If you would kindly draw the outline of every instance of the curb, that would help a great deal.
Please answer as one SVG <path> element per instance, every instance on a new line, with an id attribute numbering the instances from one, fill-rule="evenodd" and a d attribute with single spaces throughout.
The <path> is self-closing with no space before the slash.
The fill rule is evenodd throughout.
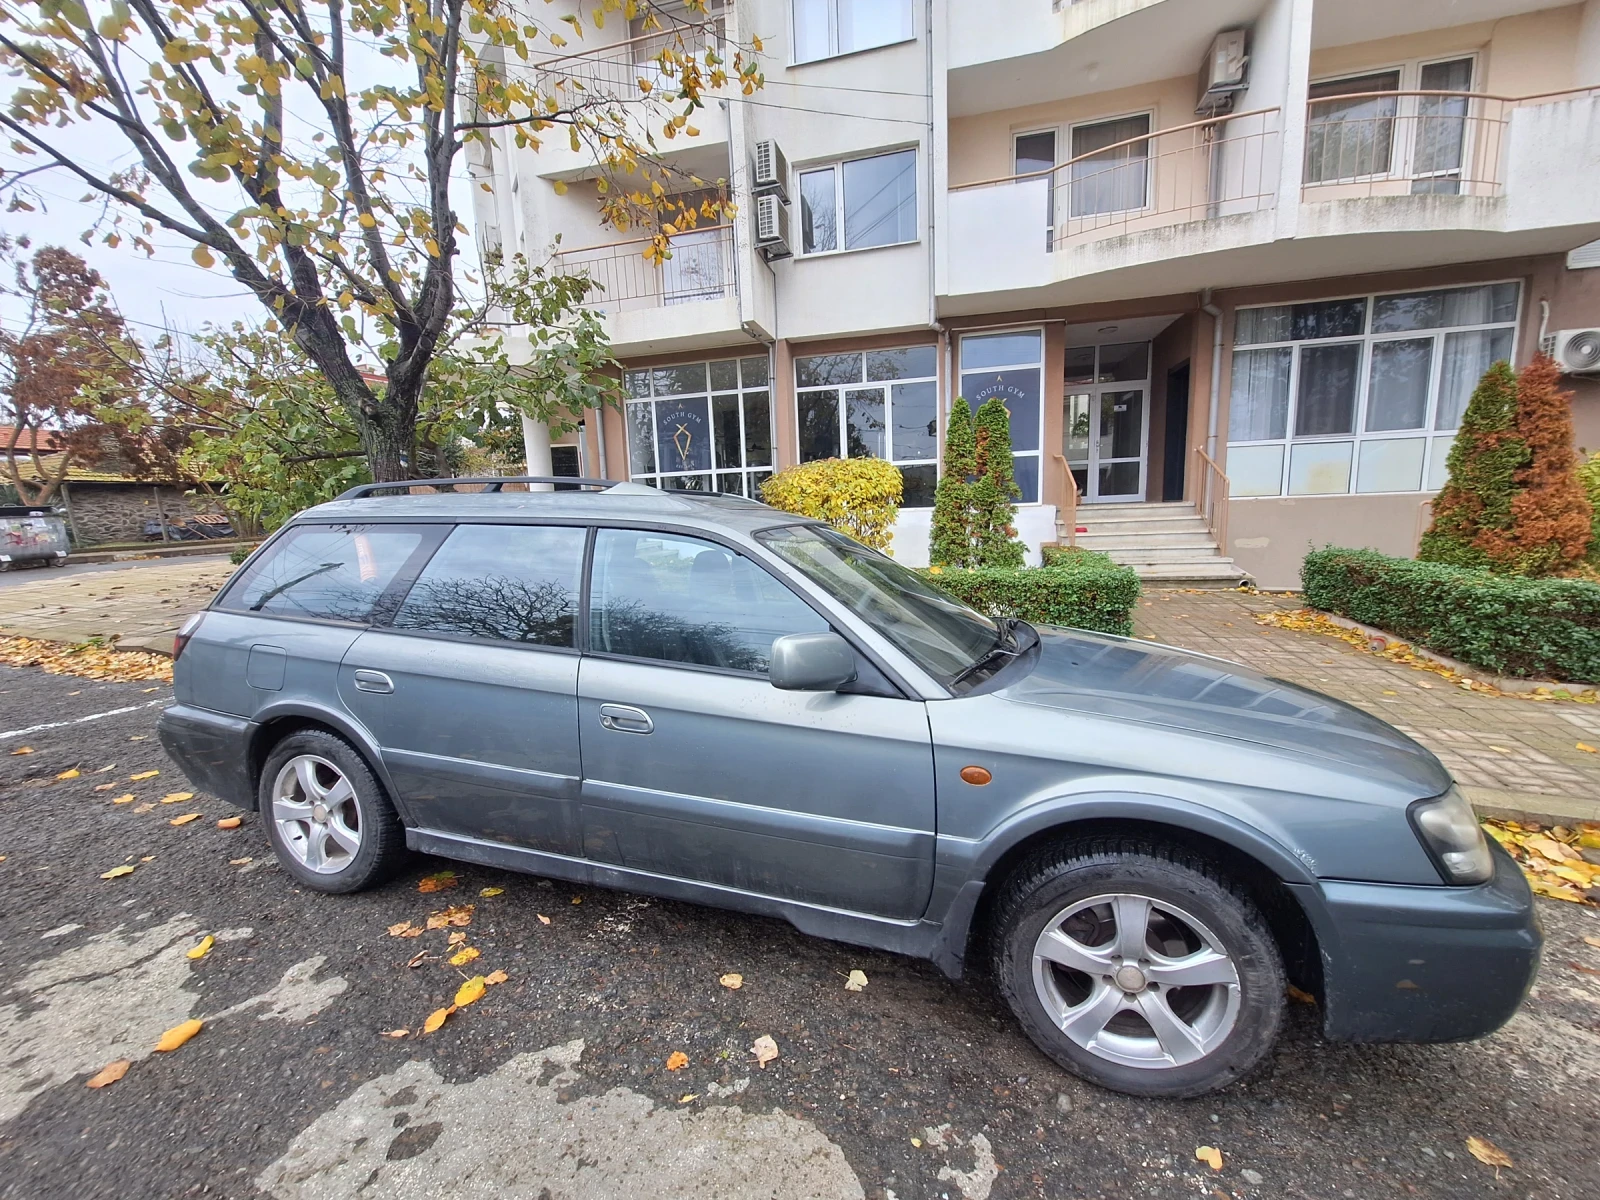
<path id="1" fill-rule="evenodd" d="M 1568 796 L 1552 796 L 1471 785 L 1457 785 L 1480 817 L 1546 825 L 1558 825 L 1578 823 L 1600 823 L 1600 801 Z"/>
<path id="2" fill-rule="evenodd" d="M 1500 691 L 1527 694 L 1542 692 L 1566 691 L 1570 693 L 1584 693 L 1594 689 L 1594 685 L 1499 675 L 1442 654 L 1388 632 L 1337 614 L 1314 609 L 1331 622 L 1341 627 L 1364 634 L 1370 642 L 1403 644 L 1415 656 L 1445 667 L 1467 679 L 1490 685 Z"/>
<path id="3" fill-rule="evenodd" d="M 74 552 L 65 559 L 67 565 L 146 560 L 153 558 L 172 558 L 220 554 L 225 555 L 242 546 L 255 547 L 256 541 L 227 541 L 201 542 L 174 544 L 153 543 L 149 548 Z"/>

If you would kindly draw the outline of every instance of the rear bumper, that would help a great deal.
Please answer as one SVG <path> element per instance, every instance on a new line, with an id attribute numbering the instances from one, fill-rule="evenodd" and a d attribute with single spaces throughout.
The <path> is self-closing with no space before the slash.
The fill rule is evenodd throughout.
<path id="1" fill-rule="evenodd" d="M 256 808 L 256 791 L 250 768 L 250 745 L 255 728 L 252 722 L 238 717 L 176 703 L 164 709 L 158 721 L 158 736 L 166 752 L 195 786 L 241 808 Z"/>
<path id="2" fill-rule="evenodd" d="M 1479 887 L 1424 887 L 1327 881 L 1317 888 L 1295 887 L 1310 912 L 1321 910 L 1316 926 L 1322 953 L 1325 1033 L 1329 1039 L 1362 1042 L 1440 1042 L 1479 1038 L 1502 1026 L 1519 1007 L 1537 971 L 1542 940 L 1530 890 L 1515 862 L 1491 839 L 1496 868 L 1494 878 Z"/>

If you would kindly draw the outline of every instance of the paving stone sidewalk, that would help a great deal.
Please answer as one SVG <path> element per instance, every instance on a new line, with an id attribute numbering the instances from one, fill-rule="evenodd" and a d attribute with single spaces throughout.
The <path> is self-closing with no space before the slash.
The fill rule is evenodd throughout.
<path id="1" fill-rule="evenodd" d="M 177 559 L 147 565 L 78 575 L 63 575 L 47 570 L 37 572 L 37 578 L 13 583 L 0 590 L 0 633 L 74 643 L 115 637 L 120 648 L 170 650 L 172 635 L 186 616 L 204 607 L 234 569 L 229 563 L 196 563 Z"/>
<path id="2" fill-rule="evenodd" d="M 1434 751 L 1478 804 L 1512 811 L 1545 812 L 1600 820 L 1600 755 L 1577 750 L 1578 742 L 1600 747 L 1600 705 L 1532 700 L 1465 691 L 1436 674 L 1384 659 L 1326 635 L 1259 625 L 1254 618 L 1256 613 L 1301 607 L 1299 598 L 1230 591 L 1155 590 L 1145 593 L 1134 616 L 1137 635 L 1243 663 L 1272 676 L 1298 683 L 1354 704 L 1383 718 Z M 1539 798 L 1562 798 L 1560 805 Z"/>

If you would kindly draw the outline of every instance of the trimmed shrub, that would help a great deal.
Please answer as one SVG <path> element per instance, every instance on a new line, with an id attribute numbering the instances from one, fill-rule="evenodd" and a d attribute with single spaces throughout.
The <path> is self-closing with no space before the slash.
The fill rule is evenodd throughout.
<path id="1" fill-rule="evenodd" d="M 1510 525 L 1516 471 L 1528 460 L 1527 446 L 1515 430 L 1517 379 L 1508 362 L 1496 361 L 1484 374 L 1472 394 L 1447 459 L 1449 479 L 1434 501 L 1432 523 L 1421 539 L 1417 559 L 1466 567 L 1480 567 L 1490 565 L 1479 538 L 1486 530 L 1502 531 Z"/>
<path id="2" fill-rule="evenodd" d="M 1588 556 L 1591 562 L 1600 563 L 1600 452 L 1596 452 L 1580 464 L 1577 470 L 1577 477 L 1584 490 L 1591 507 L 1591 538 L 1588 550 Z"/>
<path id="3" fill-rule="evenodd" d="M 964 398 L 956 397 L 949 415 L 943 452 L 942 471 L 936 487 L 930 546 L 930 563 L 939 566 L 965 567 L 975 565 L 972 542 L 971 492 L 976 471 L 976 446 L 970 406 Z"/>
<path id="4" fill-rule="evenodd" d="M 1370 550 L 1327 548 L 1308 553 L 1302 567 L 1303 594 L 1310 605 L 1384 630 L 1419 645 L 1496 673 L 1517 676 L 1540 676 L 1581 683 L 1600 683 L 1600 585 L 1577 580 L 1535 579 L 1389 557 Z"/>
<path id="5" fill-rule="evenodd" d="M 1052 566 L 1036 568 L 930 568 L 923 572 L 928 579 L 957 598 L 988 615 L 1017 617 L 1035 624 L 1060 625 L 1125 636 L 1132 636 L 1132 611 L 1141 592 L 1138 577 L 1132 569 L 1115 564 L 1103 554 L 1083 552 Z"/>
<path id="6" fill-rule="evenodd" d="M 892 539 L 892 530 L 903 495 L 903 480 L 898 468 L 883 460 L 874 458 L 820 460 L 790 467 L 772 476 L 762 487 L 762 499 L 774 508 L 821 520 L 870 547 L 888 553 Z"/>
<path id="7" fill-rule="evenodd" d="M 1024 548 L 1018 540 L 1015 525 L 1015 501 L 1022 495 L 1015 481 L 1009 425 L 1009 412 L 998 397 L 993 397 L 980 406 L 974 418 L 977 478 L 972 490 L 973 529 L 972 536 L 978 567 L 1021 568 L 1024 561 Z"/>

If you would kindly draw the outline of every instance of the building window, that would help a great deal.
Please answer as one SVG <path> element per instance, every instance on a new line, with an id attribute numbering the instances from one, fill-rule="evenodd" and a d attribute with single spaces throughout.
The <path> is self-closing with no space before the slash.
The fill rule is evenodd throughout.
<path id="1" fill-rule="evenodd" d="M 801 171 L 799 175 L 803 253 L 812 254 L 898 244 L 917 240 L 916 151 L 910 149 Z"/>
<path id="2" fill-rule="evenodd" d="M 832 458 L 882 458 L 898 466 L 903 477 L 903 508 L 932 507 L 937 479 L 937 351 L 933 345 L 796 358 L 797 420 L 800 462 Z"/>
<path id="3" fill-rule="evenodd" d="M 1071 130 L 1072 164 L 1070 171 L 1070 213 L 1072 217 L 1084 217 L 1142 209 L 1148 206 L 1149 144 L 1146 139 L 1150 131 L 1150 116 L 1146 114 L 1076 126 Z"/>
<path id="4" fill-rule="evenodd" d="M 1036 503 L 1039 499 L 1042 422 L 1043 331 L 1036 329 L 962 337 L 960 345 L 961 367 L 961 394 L 974 409 L 990 398 L 999 397 L 1009 412 L 1014 472 L 1023 503 Z"/>
<path id="5" fill-rule="evenodd" d="M 759 498 L 759 487 L 772 472 L 772 428 L 768 359 L 763 356 L 629 370 L 625 372 L 626 410 L 630 479 L 670 490 L 719 491 Z"/>
<path id="6" fill-rule="evenodd" d="M 1304 181 L 1308 184 L 1347 183 L 1392 176 L 1411 179 L 1414 194 L 1459 194 L 1467 153 L 1468 113 L 1475 61 L 1469 57 L 1422 63 L 1310 84 Z M 1422 93 L 1461 93 L 1457 95 L 1402 94 L 1402 84 L 1409 79 L 1408 86 Z"/>
<path id="7" fill-rule="evenodd" d="M 1446 459 L 1467 402 L 1483 372 L 1496 360 L 1512 358 L 1521 286 L 1505 283 L 1239 310 L 1236 317 L 1227 468 L 1234 497 L 1437 490 L 1447 477 Z"/>
<path id="8" fill-rule="evenodd" d="M 1043 175 L 1056 165 L 1056 132 L 1051 130 L 1016 135 L 1014 142 L 1014 173 L 1018 176 L 1031 176 L 1043 179 L 1047 187 L 1046 198 L 1046 250 L 1052 249 L 1054 239 L 1056 178 L 1052 175 Z"/>
<path id="9" fill-rule="evenodd" d="M 799 64 L 910 40 L 914 35 L 911 0 L 793 0 L 793 62 Z"/>

